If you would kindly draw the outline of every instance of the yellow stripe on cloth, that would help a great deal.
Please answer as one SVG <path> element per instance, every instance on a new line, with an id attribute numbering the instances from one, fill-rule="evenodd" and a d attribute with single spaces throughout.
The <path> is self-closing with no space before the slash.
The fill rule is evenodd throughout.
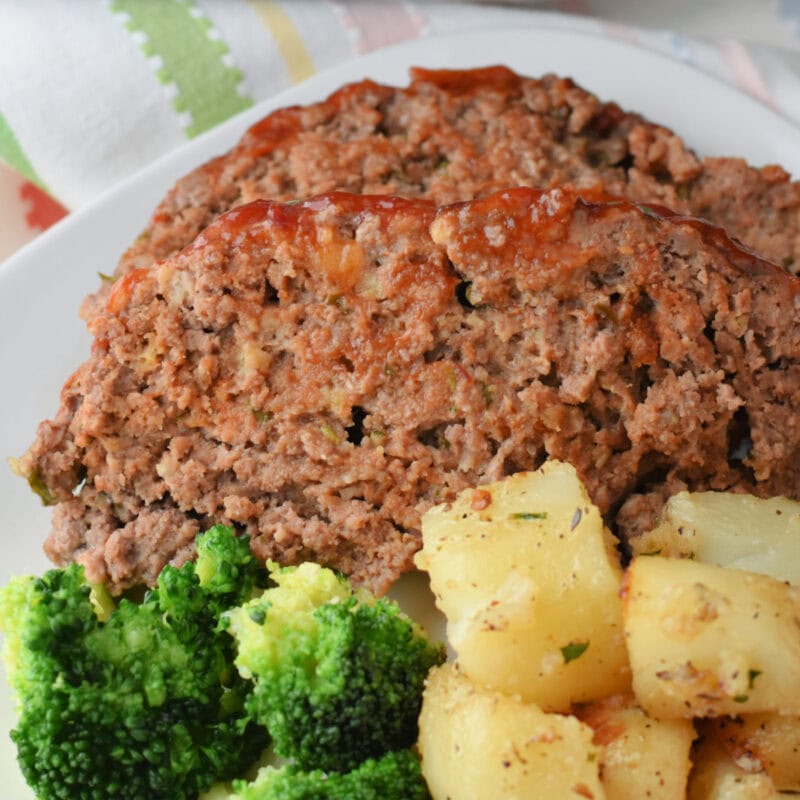
<path id="1" fill-rule="evenodd" d="M 248 0 L 248 4 L 252 7 L 262 23 L 271 33 L 287 68 L 290 77 L 293 83 L 297 83 L 309 77 L 315 73 L 316 69 L 301 34 L 287 13 L 278 3 L 271 0 Z"/>

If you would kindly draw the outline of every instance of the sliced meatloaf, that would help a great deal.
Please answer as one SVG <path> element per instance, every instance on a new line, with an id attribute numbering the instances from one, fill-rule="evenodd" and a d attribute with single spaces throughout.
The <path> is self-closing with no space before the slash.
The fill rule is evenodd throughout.
<path id="1" fill-rule="evenodd" d="M 322 103 L 279 110 L 253 126 L 231 151 L 197 169 L 178 182 L 155 211 L 149 226 L 124 256 L 118 268 L 118 275 L 171 255 L 193 240 L 215 217 L 234 206 L 262 198 L 294 200 L 338 189 L 353 192 L 430 198 L 438 205 L 468 200 L 513 186 L 548 188 L 569 183 L 578 187 L 603 187 L 608 193 L 642 201 L 658 202 L 676 210 L 707 218 L 769 259 L 793 271 L 800 271 L 800 189 L 779 166 L 755 168 L 736 158 L 697 158 L 673 132 L 599 99 L 567 79 L 550 75 L 537 79 L 523 77 L 501 67 L 459 71 L 412 70 L 412 83 L 404 89 L 364 81 L 341 88 Z M 83 315 L 90 316 L 97 300 L 88 298 Z"/>
<path id="2" fill-rule="evenodd" d="M 194 534 L 214 522 L 226 522 L 251 535 L 254 552 L 286 562 L 309 558 L 329 564 L 382 591 L 412 562 L 422 512 L 465 487 L 538 466 L 548 455 L 574 463 L 612 527 L 631 536 L 648 524 L 668 493 L 681 489 L 732 489 L 800 497 L 800 279 L 736 246 L 721 230 L 690 218 L 618 201 L 581 198 L 570 190 L 516 189 L 438 211 L 426 201 L 333 194 L 293 205 L 261 200 L 230 212 L 211 224 L 190 247 L 150 268 L 134 270 L 116 282 L 105 309 L 92 320 L 93 352 L 65 386 L 57 418 L 41 424 L 36 442 L 20 463 L 22 472 L 57 504 L 47 552 L 56 563 L 80 560 L 94 580 L 107 580 L 115 590 L 154 579 L 162 565 L 191 557 Z"/>

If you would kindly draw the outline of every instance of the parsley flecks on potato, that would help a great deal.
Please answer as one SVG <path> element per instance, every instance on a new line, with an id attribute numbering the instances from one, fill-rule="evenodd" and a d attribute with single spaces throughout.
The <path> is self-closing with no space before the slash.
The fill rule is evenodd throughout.
<path id="1" fill-rule="evenodd" d="M 574 702 L 585 702 L 627 690 L 631 681 L 623 638 L 620 590 L 622 572 L 614 541 L 572 466 L 552 461 L 536 472 L 520 473 L 502 481 L 461 493 L 454 503 L 434 508 L 422 518 L 423 547 L 415 563 L 429 572 L 436 602 L 448 619 L 448 638 L 466 675 L 482 685 L 538 703 L 544 710 L 567 711 Z"/>

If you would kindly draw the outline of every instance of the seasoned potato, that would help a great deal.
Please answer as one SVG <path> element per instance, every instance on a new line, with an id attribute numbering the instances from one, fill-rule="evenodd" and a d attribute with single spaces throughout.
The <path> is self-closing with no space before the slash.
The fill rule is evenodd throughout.
<path id="1" fill-rule="evenodd" d="M 461 493 L 454 503 L 432 509 L 422 519 L 423 548 L 417 559 L 418 566 L 428 571 L 437 603 L 447 618 L 448 637 L 466 674 L 480 684 L 537 703 L 546 710 L 568 710 L 573 702 L 588 701 L 626 690 L 630 685 L 628 662 L 623 640 L 620 590 L 621 570 L 613 540 L 571 466 L 551 461 L 534 473 L 519 473 L 500 482 Z"/>
<path id="2" fill-rule="evenodd" d="M 434 800 L 519 800 L 585 798 L 605 798 L 599 778 L 599 748 L 592 743 L 593 730 L 573 717 L 545 713 L 536 706 L 477 686 L 450 663 L 432 671 L 427 680 L 419 723 L 419 747 L 424 775 Z"/>
<path id="3" fill-rule="evenodd" d="M 691 557 L 703 562 L 769 575 L 777 579 L 800 585 L 800 502 L 783 498 L 761 499 L 749 495 L 714 492 L 692 493 L 682 492 L 669 499 L 662 513 L 660 524 L 652 531 L 630 541 L 635 554 L 659 554 L 672 557 Z"/>
<path id="4" fill-rule="evenodd" d="M 800 716 L 784 716 L 776 714 L 756 714 L 717 720 L 706 726 L 705 736 L 716 738 L 733 758 L 767 773 L 778 790 L 800 792 Z"/>
<path id="5" fill-rule="evenodd" d="M 717 739 L 705 736 L 694 755 L 695 766 L 690 778 L 687 800 L 770 800 L 781 797 L 769 776 L 765 772 L 753 771 L 738 765 Z"/>
<path id="6" fill-rule="evenodd" d="M 761 575 L 691 561 L 653 557 L 640 557 L 632 562 L 625 579 L 625 632 L 633 673 L 633 689 L 641 705 L 656 718 L 733 715 L 766 711 L 800 714 L 800 628 L 796 620 L 800 617 L 800 589 Z"/>
<path id="7" fill-rule="evenodd" d="M 601 765 L 601 781 L 608 800 L 628 800 L 632 798 L 651 798 L 655 800 L 682 800 L 686 797 L 687 781 L 691 766 L 689 755 L 696 730 L 690 720 L 654 720 L 638 707 L 632 697 L 618 695 L 581 708 L 576 715 L 595 730 L 593 741 L 602 746 Z"/>

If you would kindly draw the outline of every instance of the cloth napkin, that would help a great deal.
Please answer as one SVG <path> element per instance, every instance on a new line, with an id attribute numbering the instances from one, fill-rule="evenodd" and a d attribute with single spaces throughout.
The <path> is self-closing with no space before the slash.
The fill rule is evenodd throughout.
<path id="1" fill-rule="evenodd" d="M 399 2 L 372 0 L 42 0 L 28 3 L 0 0 L 0 261 L 70 212 L 98 198 L 104 191 L 167 152 L 249 106 L 317 73 L 359 55 L 403 40 L 468 30 L 498 28 L 564 28 L 631 41 L 690 63 L 732 83 L 800 124 L 800 0 L 718 0 L 636 4 L 619 0 L 565 0 L 539 3 Z"/>

